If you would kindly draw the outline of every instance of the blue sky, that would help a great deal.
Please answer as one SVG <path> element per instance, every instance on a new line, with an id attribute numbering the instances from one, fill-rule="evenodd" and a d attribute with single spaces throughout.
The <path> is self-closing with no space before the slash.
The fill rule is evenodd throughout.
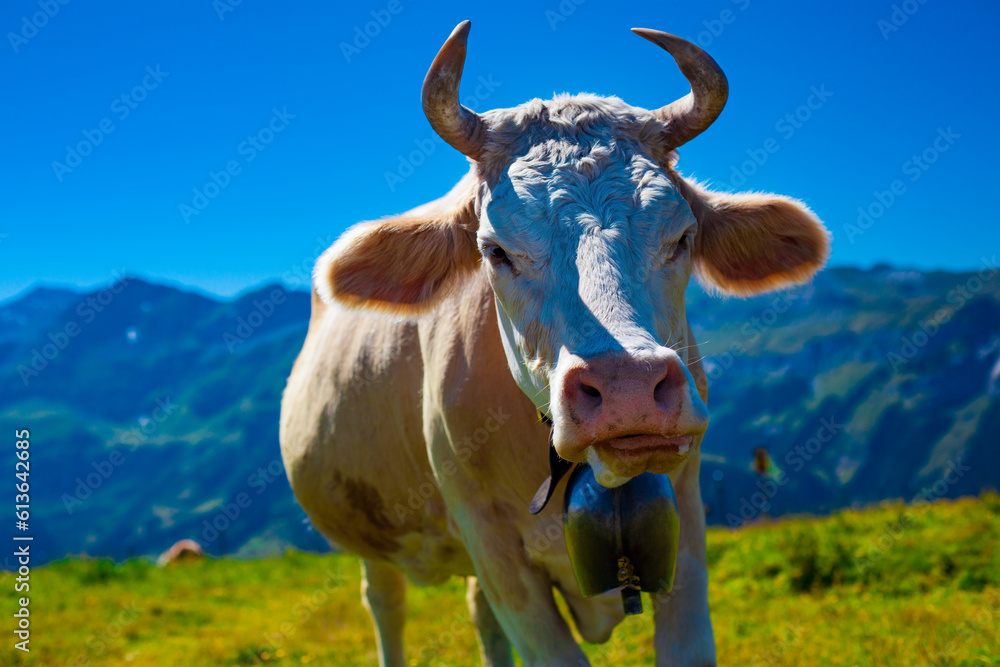
<path id="1" fill-rule="evenodd" d="M 668 55 L 628 31 L 633 26 L 663 29 L 702 44 L 728 72 L 730 103 L 714 126 L 681 150 L 680 170 L 721 187 L 775 191 L 804 199 L 834 232 L 833 265 L 870 266 L 878 262 L 918 268 L 973 269 L 1000 249 L 993 199 L 1000 134 L 996 130 L 999 6 L 992 2 L 904 2 L 768 3 L 761 0 L 715 0 L 697 3 L 578 0 L 497 3 L 384 1 L 340 3 L 186 0 L 154 2 L 11 0 L 0 11 L 0 76 L 9 97 L 0 110 L 6 137 L 0 203 L 0 299 L 38 282 L 85 287 L 107 282 L 120 270 L 227 296 L 269 280 L 305 286 L 314 256 L 352 223 L 399 212 L 443 194 L 465 171 L 465 159 L 435 138 L 420 109 L 419 89 L 428 64 L 453 27 L 464 18 L 473 20 L 462 98 L 479 95 L 478 108 L 507 107 L 558 92 L 614 94 L 637 106 L 658 107 L 686 93 L 688 87 Z M 859 206 L 873 216 L 858 225 Z M 206 186 L 214 198 L 195 201 Z M 204 209 L 185 216 L 181 205 Z"/>

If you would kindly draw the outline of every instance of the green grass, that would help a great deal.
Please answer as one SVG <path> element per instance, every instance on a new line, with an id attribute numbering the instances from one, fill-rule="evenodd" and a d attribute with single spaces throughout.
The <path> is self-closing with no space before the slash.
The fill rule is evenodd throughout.
<path id="1" fill-rule="evenodd" d="M 892 504 L 861 512 L 846 512 L 822 519 L 797 518 L 753 525 L 737 531 L 718 529 L 709 531 L 710 593 L 720 665 L 923 665 L 946 666 L 1000 665 L 1000 496 L 985 493 L 981 498 L 919 506 Z M 5 665 L 217 665 L 282 664 L 370 665 L 376 662 L 371 625 L 359 601 L 359 560 L 347 554 L 323 556 L 291 552 L 283 557 L 250 561 L 209 559 L 160 569 L 140 559 L 118 565 L 102 560 L 68 560 L 34 570 L 31 575 L 32 650 L 28 655 L 12 648 L 14 593 L 3 595 L 0 613 L 7 627 L 0 662 Z M 479 665 L 475 636 L 464 604 L 464 585 L 457 580 L 439 588 L 410 588 L 407 637 L 411 665 Z M 606 645 L 584 645 L 594 665 L 653 665 L 651 613 L 627 619 Z M 13 574 L 1 573 L 0 587 L 13 591 Z"/>

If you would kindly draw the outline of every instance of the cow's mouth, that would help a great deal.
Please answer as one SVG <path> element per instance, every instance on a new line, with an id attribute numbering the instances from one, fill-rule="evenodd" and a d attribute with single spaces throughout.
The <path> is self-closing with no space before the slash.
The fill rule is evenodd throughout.
<path id="1" fill-rule="evenodd" d="M 637 456 L 647 454 L 659 454 L 684 455 L 689 451 L 693 440 L 691 436 L 680 436 L 670 437 L 653 434 L 636 434 L 613 438 L 597 443 L 598 447 L 604 446 L 616 455 L 622 457 Z"/>
<path id="2" fill-rule="evenodd" d="M 693 436 L 665 436 L 657 434 L 634 434 L 607 439 L 593 444 L 594 450 L 600 460 L 609 471 L 620 477 L 631 477 L 646 472 L 666 473 L 676 468 L 689 454 L 693 445 Z"/>

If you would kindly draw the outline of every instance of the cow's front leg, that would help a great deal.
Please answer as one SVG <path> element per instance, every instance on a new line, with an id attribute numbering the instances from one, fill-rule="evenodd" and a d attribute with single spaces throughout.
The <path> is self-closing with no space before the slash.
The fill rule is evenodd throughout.
<path id="1" fill-rule="evenodd" d="M 716 665 L 714 637 L 710 618 L 707 591 L 707 572 L 703 562 L 682 550 L 679 554 L 674 589 L 671 593 L 653 597 L 654 605 L 656 664 L 661 667 L 671 666 L 712 667 Z"/>
<path id="2" fill-rule="evenodd" d="M 389 564 L 371 560 L 363 560 L 362 602 L 370 614 L 375 628 L 380 667 L 405 667 L 406 663 L 403 641 L 406 607 L 405 598 L 407 582 L 404 574 Z"/>
<path id="3" fill-rule="evenodd" d="M 687 461 L 675 484 L 681 527 L 680 544 L 673 590 L 669 594 L 653 595 L 654 609 L 656 664 L 661 667 L 669 666 L 703 667 L 716 665 L 715 645 L 708 603 L 708 581 L 705 552 L 705 519 L 698 478 L 699 460 L 697 454 Z"/>
<path id="4" fill-rule="evenodd" d="M 495 616 L 476 577 L 468 577 L 467 584 L 467 601 L 471 616 L 476 628 L 480 646 L 481 657 L 484 667 L 514 667 L 511 649 L 511 645 Z"/>
<path id="5" fill-rule="evenodd" d="M 522 547 L 522 538 L 500 508 L 491 501 L 482 501 L 477 513 L 475 502 L 462 503 L 462 516 L 456 516 L 462 536 L 476 569 L 478 582 L 500 627 L 527 667 L 584 667 L 591 664 L 574 639 L 567 623 L 560 613 L 554 599 L 552 583 L 547 574 L 530 563 Z"/>

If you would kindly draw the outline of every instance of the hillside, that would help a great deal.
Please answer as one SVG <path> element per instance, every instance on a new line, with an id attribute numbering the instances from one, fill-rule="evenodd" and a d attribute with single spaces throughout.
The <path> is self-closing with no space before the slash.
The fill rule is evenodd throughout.
<path id="1" fill-rule="evenodd" d="M 156 553 L 182 537 L 196 537 L 210 553 L 271 553 L 287 544 L 316 550 L 326 545 L 312 530 L 294 501 L 284 474 L 277 443 L 280 397 L 287 374 L 304 337 L 308 316 L 308 295 L 268 286 L 226 303 L 133 278 L 97 315 L 89 315 L 88 295 L 42 289 L 0 309 L 0 352 L 6 377 L 0 385 L 3 424 L 32 430 L 33 514 L 36 544 L 43 559 L 79 553 L 115 556 Z M 48 333 L 63 331 L 67 323 L 77 323 L 81 331 L 25 384 L 16 366 L 29 366 L 34 351 L 52 343 Z M 249 330 L 239 328 L 259 307 L 272 312 Z M 251 503 L 227 515 L 223 510 L 245 492 Z M 269 307 L 276 291 L 283 302 Z"/>
<path id="2" fill-rule="evenodd" d="M 723 473 L 726 510 L 735 514 L 758 491 L 757 480 L 745 474 L 753 446 L 766 445 L 785 482 L 768 501 L 774 515 L 794 511 L 822 511 L 889 498 L 927 499 L 977 493 L 983 486 L 1000 485 L 1000 408 L 989 374 L 1000 371 L 1000 279 L 995 261 L 985 262 L 979 274 L 922 273 L 879 268 L 869 271 L 834 269 L 821 272 L 810 285 L 747 301 L 707 299 L 701 291 L 689 290 L 689 315 L 708 361 L 711 424 L 702 448 L 725 459 L 704 465 L 703 490 L 706 503 L 718 504 L 720 485 L 707 483 L 716 469 Z"/>
<path id="3" fill-rule="evenodd" d="M 947 667 L 1000 664 L 1000 559 L 1000 498 L 994 495 L 914 506 L 891 504 L 863 512 L 845 511 L 823 519 L 794 518 L 735 530 L 709 529 L 710 597 L 720 664 L 754 667 L 933 665 Z M 374 635 L 359 596 L 359 561 L 349 554 L 317 555 L 289 552 L 282 557 L 256 560 L 208 559 L 158 568 L 139 558 L 118 566 L 107 560 L 66 560 L 32 571 L 32 653 L 16 653 L 9 644 L 0 650 L 2 664 L 44 665 L 67 664 L 156 666 L 329 664 L 345 667 L 376 663 Z M 410 665 L 478 665 L 478 651 L 460 580 L 438 588 L 409 588 L 406 638 Z M 628 618 L 605 645 L 583 645 L 593 665 L 653 665 L 651 604 L 647 598 L 645 615 Z M 0 614 L 10 617 L 16 601 L 10 595 L 0 598 Z M 15 575 L 0 572 L 0 587 L 9 588 Z"/>
<path id="4" fill-rule="evenodd" d="M 41 287 L 0 305 L 0 416 L 7 427 L 33 430 L 33 518 L 39 555 L 46 559 L 81 553 L 116 557 L 157 553 L 181 537 L 198 538 L 210 553 L 264 554 L 289 545 L 308 550 L 325 549 L 325 543 L 304 521 L 282 472 L 276 434 L 280 394 L 307 327 L 309 295 L 269 285 L 226 302 L 133 278 L 114 288 L 87 294 Z M 986 262 L 979 274 L 921 273 L 880 267 L 869 271 L 843 268 L 824 271 L 808 286 L 749 300 L 713 298 L 692 285 L 687 306 L 710 377 L 712 423 L 704 443 L 703 489 L 711 523 L 737 525 L 766 513 L 818 512 L 890 498 L 953 497 L 1000 484 L 1000 411 L 989 387 L 991 369 L 1000 369 L 1000 286 L 995 265 Z M 770 481 L 758 478 L 750 469 L 752 449 L 764 444 L 773 458 Z"/>

